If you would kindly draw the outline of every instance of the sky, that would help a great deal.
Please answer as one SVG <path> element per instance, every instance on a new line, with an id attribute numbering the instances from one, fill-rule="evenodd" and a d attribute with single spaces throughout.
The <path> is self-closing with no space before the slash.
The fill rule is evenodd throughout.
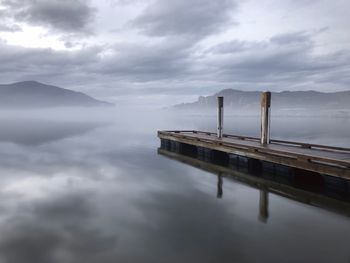
<path id="1" fill-rule="evenodd" d="M 122 105 L 151 105 L 164 106 L 196 100 L 200 95 L 210 95 L 223 89 L 230 88 L 251 91 L 316 90 L 325 92 L 350 90 L 350 31 L 349 0 L 149 0 L 0 0 L 0 84 L 32 80 L 84 92 L 94 97 Z"/>

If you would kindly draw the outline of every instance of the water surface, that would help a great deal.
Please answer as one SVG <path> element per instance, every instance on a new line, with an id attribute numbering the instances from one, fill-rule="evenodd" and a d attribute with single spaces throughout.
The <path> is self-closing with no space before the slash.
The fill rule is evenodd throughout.
<path id="1" fill-rule="evenodd" d="M 260 191 L 232 179 L 223 178 L 223 198 L 217 198 L 217 176 L 210 173 L 156 154 L 160 144 L 156 134 L 157 129 L 186 129 L 215 130 L 215 119 L 196 116 L 170 116 L 166 114 L 136 112 L 129 114 L 115 112 L 107 116 L 56 118 L 1 116 L 0 121 L 0 262 L 12 263 L 23 262 L 195 262 L 350 262 L 350 218 L 336 212 L 295 201 L 273 193 L 269 193 L 269 216 L 266 222 L 259 220 Z M 350 147 L 350 119 L 277 118 L 272 124 L 272 137 L 277 138 Z M 259 129 L 258 117 L 235 118 L 225 118 L 225 132 L 246 135 L 258 135 Z"/>

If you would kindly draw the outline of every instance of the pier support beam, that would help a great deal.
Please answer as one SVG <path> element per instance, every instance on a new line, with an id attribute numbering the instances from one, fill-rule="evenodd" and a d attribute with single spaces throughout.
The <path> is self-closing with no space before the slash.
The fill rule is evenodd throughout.
<path id="1" fill-rule="evenodd" d="M 271 93 L 269 92 L 263 92 L 261 95 L 261 144 L 266 145 L 270 143 L 270 115 L 271 97 Z"/>
<path id="2" fill-rule="evenodd" d="M 223 134 L 223 102 L 224 98 L 222 97 L 218 97 L 218 111 L 217 128 L 217 136 L 218 138 L 222 138 Z"/>

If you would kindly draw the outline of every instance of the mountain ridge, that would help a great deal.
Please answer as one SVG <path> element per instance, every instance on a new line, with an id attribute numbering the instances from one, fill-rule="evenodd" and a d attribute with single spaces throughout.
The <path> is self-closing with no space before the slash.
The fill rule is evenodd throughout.
<path id="1" fill-rule="evenodd" d="M 337 110 L 346 109 L 350 109 L 350 91 L 327 92 L 322 92 L 311 90 L 306 91 L 293 91 L 271 92 L 272 100 L 272 107 L 282 109 L 332 109 Z M 241 110 L 256 109 L 260 107 L 260 91 L 245 91 L 234 89 L 226 89 L 218 92 L 213 95 L 207 96 L 200 96 L 197 101 L 178 104 L 173 106 L 174 109 L 188 109 L 195 110 L 210 109 L 217 106 L 217 102 L 216 97 L 223 96 L 224 98 L 225 107 L 241 109 Z"/>
<path id="2" fill-rule="evenodd" d="M 35 108 L 66 107 L 85 107 L 108 106 L 113 106 L 115 105 L 104 101 L 98 100 L 84 93 L 71 90 L 52 85 L 48 85 L 37 81 L 29 80 L 31 81 L 25 81 L 8 84 L 0 84 L 0 108 Z"/>

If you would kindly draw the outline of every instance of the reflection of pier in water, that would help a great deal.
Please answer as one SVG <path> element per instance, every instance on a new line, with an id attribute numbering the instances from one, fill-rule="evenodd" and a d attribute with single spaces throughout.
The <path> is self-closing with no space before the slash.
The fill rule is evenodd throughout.
<path id="1" fill-rule="evenodd" d="M 217 198 L 223 198 L 223 177 L 230 178 L 260 190 L 259 213 L 259 220 L 263 222 L 267 221 L 269 214 L 268 210 L 269 200 L 268 195 L 271 193 L 300 202 L 330 210 L 350 217 L 350 182 L 346 180 L 325 175 L 316 176 L 306 171 L 268 163 L 258 169 L 254 166 L 254 160 L 246 159 L 237 160 L 235 155 L 233 160 L 222 158 L 220 152 L 204 149 L 192 149 L 191 145 L 171 142 L 170 144 L 163 142 L 162 147 L 157 150 L 159 154 L 214 174 L 218 176 L 217 187 Z"/>

